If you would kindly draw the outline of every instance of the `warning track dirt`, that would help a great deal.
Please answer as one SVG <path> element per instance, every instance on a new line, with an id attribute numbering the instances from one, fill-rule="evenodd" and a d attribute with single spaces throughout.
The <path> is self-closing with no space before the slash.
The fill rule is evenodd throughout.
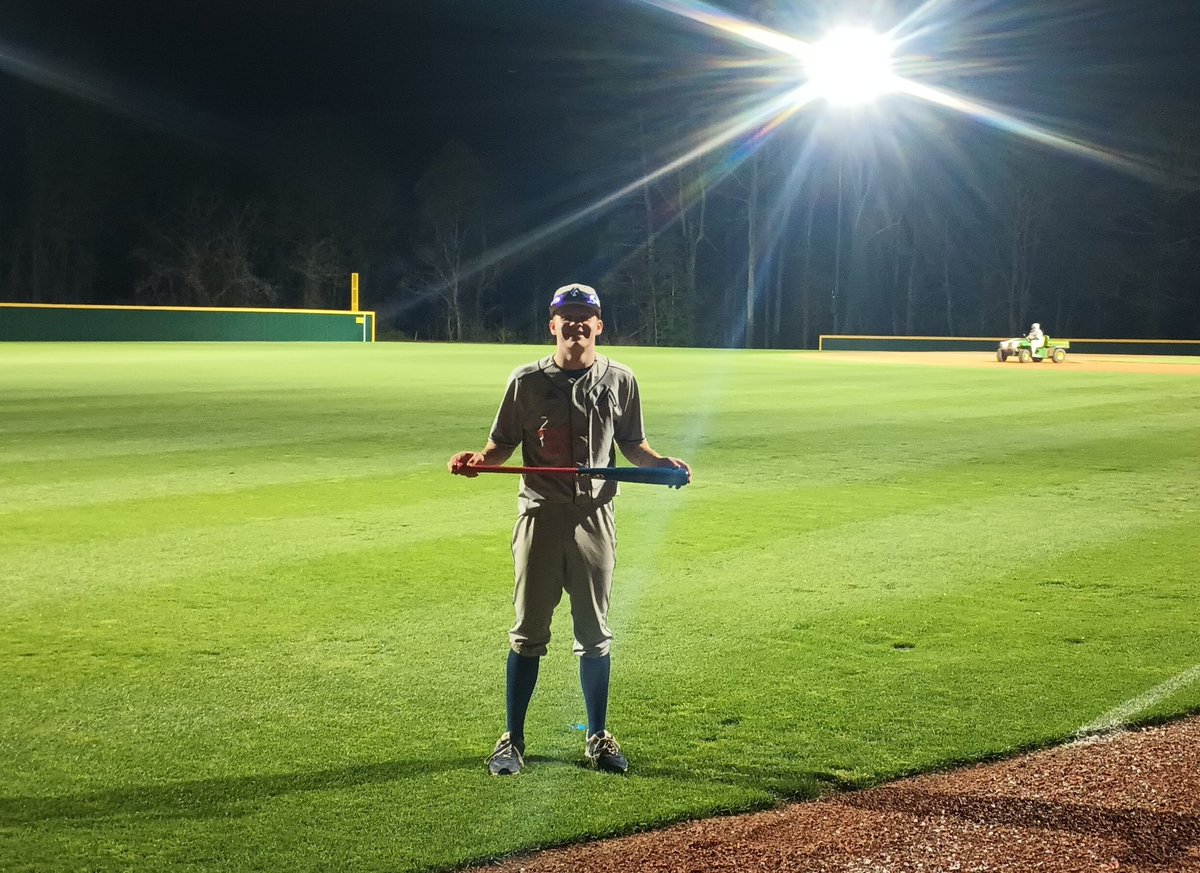
<path id="1" fill-rule="evenodd" d="M 1018 371 L 1111 372 L 1200 377 L 1200 355 L 1194 359 L 1179 357 L 1081 354 L 1070 354 L 1061 365 L 1049 361 L 1022 364 L 1013 359 L 1001 364 L 996 360 L 994 352 L 893 352 L 871 351 L 831 351 L 819 353 L 824 357 L 852 363 L 884 363 L 901 365 L 991 369 L 999 371 L 1009 370 Z"/>

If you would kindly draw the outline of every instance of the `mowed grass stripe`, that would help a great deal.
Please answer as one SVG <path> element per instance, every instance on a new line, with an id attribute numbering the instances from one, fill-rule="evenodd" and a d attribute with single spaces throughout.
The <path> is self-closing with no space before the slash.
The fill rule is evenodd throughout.
<path id="1" fill-rule="evenodd" d="M 1194 514 L 1182 521 L 1012 566 L 980 567 L 975 576 L 903 585 L 893 570 L 883 591 L 872 582 L 873 561 L 824 589 L 806 578 L 773 579 L 758 587 L 747 577 L 721 591 L 688 591 L 694 611 L 677 602 L 664 606 L 675 586 L 658 584 L 640 605 L 654 621 L 622 623 L 630 680 L 620 685 L 618 709 L 634 708 L 646 721 L 670 728 L 639 739 L 655 744 L 646 755 L 667 772 L 684 765 L 769 771 L 784 784 L 792 770 L 777 763 L 791 758 L 802 772 L 806 762 L 831 777 L 868 781 L 1067 736 L 1091 718 L 1194 665 L 1194 640 L 1200 621 L 1194 609 L 1178 616 L 1183 604 L 1196 605 L 1188 562 L 1200 525 Z M 1189 688 L 1145 715 L 1161 714 L 1200 704 L 1200 689 Z"/>
<path id="2" fill-rule="evenodd" d="M 480 533 L 501 531 L 509 526 L 501 505 L 508 501 L 494 487 L 482 492 L 472 512 L 441 523 L 460 507 L 461 498 L 421 498 L 433 490 L 428 482 L 350 481 L 314 484 L 307 488 L 275 486 L 223 495 L 200 494 L 165 505 L 150 498 L 88 514 L 66 511 L 27 513 L 8 529 L 7 563 L 15 580 L 10 595 L 26 588 L 60 596 L 73 584 L 88 585 L 89 574 L 117 574 L 125 585 L 139 580 L 191 578 L 206 561 L 261 564 L 296 555 L 384 548 L 397 542 L 421 541 L 467 524 Z M 1102 509 L 1109 520 L 1125 502 L 1191 505 L 1198 487 L 1190 476 L 1197 447 L 1186 441 L 1173 441 L 1159 452 L 1160 465 L 1180 455 L 1183 459 L 1155 478 L 1066 466 L 1078 453 L 1059 459 L 1035 489 L 1017 493 L 1003 484 L 1011 466 L 970 464 L 894 478 L 888 483 L 805 489 L 804 510 L 794 511 L 795 495 L 789 490 L 752 490 L 746 495 L 718 485 L 697 485 L 681 511 L 657 498 L 662 511 L 678 515 L 677 532 L 663 548 L 669 556 L 747 546 L 759 542 L 783 542 L 846 522 L 932 506 L 995 501 L 987 510 L 1000 520 Z M 1094 462 L 1107 456 L 1130 466 L 1126 443 L 1104 441 L 1106 452 L 1088 455 Z M 727 525 L 724 512 L 758 515 L 754 526 Z M 57 562 L 46 561 L 45 545 L 71 543 L 59 550 Z M 449 480 L 462 493 L 478 485 Z M 971 478 L 969 487 L 961 487 L 965 472 Z M 1035 495 L 1055 489 L 1044 501 Z M 909 521 L 913 532 L 926 525 Z M 329 507 L 344 507 L 333 517 Z M 228 527 L 217 522 L 236 518 Z"/>
<path id="3" fill-rule="evenodd" d="M 203 515 L 210 504 L 215 507 L 243 500 L 287 503 L 290 495 L 303 504 L 320 499 L 368 504 L 383 495 L 400 503 L 413 498 L 413 486 L 437 487 L 432 481 L 415 482 L 413 473 L 396 476 L 395 467 L 433 471 L 433 478 L 443 474 L 442 463 L 423 454 L 403 453 L 397 458 L 372 458 L 370 464 L 357 457 L 331 452 L 315 457 L 296 451 L 287 451 L 281 463 L 276 445 L 261 458 L 245 451 L 205 452 L 196 447 L 186 453 L 195 461 L 181 467 L 179 456 L 150 456 L 139 460 L 136 476 L 124 475 L 93 483 L 89 493 L 107 503 L 106 522 L 95 525 L 107 533 L 109 524 L 120 525 L 114 513 L 134 512 L 160 504 L 159 496 L 188 496 L 187 502 L 175 502 L 176 511 L 155 517 L 170 518 L 182 512 Z M 1004 428 L 990 465 L 974 451 L 967 462 L 976 465 L 977 480 L 996 474 L 998 466 L 1022 463 L 1031 470 L 1040 459 L 1038 474 L 1054 477 L 1055 482 L 1043 481 L 1043 488 L 1060 483 L 1066 471 L 1081 463 L 1093 466 L 1102 451 L 1126 466 L 1147 449 L 1143 436 L 1115 436 L 1111 424 L 1100 437 L 1090 431 L 1091 422 L 1073 421 L 1040 435 L 1034 447 L 1019 428 Z M 830 465 L 852 482 L 867 468 L 875 479 L 892 471 L 910 470 L 908 477 L 895 477 L 894 484 L 904 488 L 905 479 L 935 487 L 934 476 L 958 483 L 962 468 L 947 466 L 961 447 L 948 436 L 953 423 L 939 422 L 936 430 L 943 447 L 936 457 L 903 452 L 913 441 L 890 446 L 865 426 L 858 435 L 883 451 L 872 457 L 861 449 L 832 457 L 816 452 L 820 465 L 812 463 L 813 452 L 800 457 L 771 458 L 769 468 L 756 471 L 781 488 L 788 487 L 783 474 L 795 474 L 803 481 L 805 472 L 815 468 L 828 475 Z M 19 513 L 23 502 L 41 507 L 54 504 L 46 492 L 76 495 L 76 501 L 57 513 L 43 512 L 30 515 L 28 527 L 51 525 L 71 516 L 84 491 L 77 485 L 91 476 L 103 476 L 91 460 L 82 463 L 89 475 L 59 465 L 51 472 L 42 466 L 42 479 L 52 475 L 61 481 L 32 489 L 2 488 L 9 513 Z M 1171 457 L 1197 457 L 1200 449 L 1193 440 L 1179 439 L 1165 446 Z M 1159 435 L 1188 434 L 1191 422 L 1167 422 L 1156 427 Z M 699 480 L 724 485 L 739 467 L 718 468 Z M 6 475 L 35 477 L 36 464 L 6 465 Z M 366 465 L 390 468 L 393 478 L 381 484 L 375 472 L 363 472 Z M 1141 415 L 1127 429 L 1141 433 L 1154 422 Z M 206 481 L 205 492 L 185 492 L 180 488 Z M 765 434 L 743 446 L 743 450 L 773 439 Z M 1156 444 L 1147 464 L 1162 458 L 1163 448 Z M 258 488 L 243 481 L 247 477 L 271 482 Z M 155 498 L 131 499 L 123 495 L 153 493 Z M 323 477 L 317 484 L 310 481 L 314 472 Z M 853 459 L 852 465 L 839 464 L 839 458 Z M 320 445 L 332 447 L 331 441 L 319 440 Z M 170 470 L 155 471 L 157 464 Z"/>
<path id="4" fill-rule="evenodd" d="M 1085 531 L 1094 524 L 1102 527 L 1123 508 L 1142 523 L 1154 523 L 1145 507 L 1155 505 L 1185 510 L 1200 502 L 1200 487 L 1195 478 L 1200 448 L 1183 439 L 1162 445 L 1154 457 L 1136 459 L 1124 451 L 1127 441 L 1101 442 L 1088 463 L 1075 451 L 1047 459 L 1028 456 L 989 461 L 977 460 L 895 474 L 881 469 L 878 481 L 825 485 L 798 483 L 784 487 L 776 476 L 764 483 L 700 483 L 687 496 L 683 509 L 671 515 L 672 529 L 662 546 L 672 557 L 754 547 L 831 529 L 841 537 L 843 524 L 887 518 L 938 507 L 951 516 L 964 511 L 980 526 L 1013 524 L 1028 542 L 1039 543 L 1042 529 L 1052 536 L 1059 527 Z M 898 532 L 918 538 L 927 530 L 919 520 L 908 520 L 906 531 L 890 531 L 878 541 L 895 544 Z M 1035 481 L 1026 482 L 1026 470 L 1040 470 Z M 754 520 L 730 525 L 729 518 Z M 1068 523 L 1057 520 L 1063 514 L 1072 516 Z"/>
<path id="5" fill-rule="evenodd" d="M 0 564 L 0 754 L 15 764 L 0 774 L 0 867 L 7 869 L 443 869 L 469 860 L 815 793 L 822 784 L 854 784 L 1055 740 L 1190 667 L 1199 611 L 1190 571 L 1197 561 L 1197 382 L 1120 374 L 849 365 L 833 356 L 629 349 L 612 352 L 639 371 L 653 444 L 695 462 L 698 482 L 679 493 L 630 485 L 621 499 L 612 721 L 636 764 L 632 778 L 611 781 L 579 769 L 582 709 L 565 608 L 560 615 L 529 723 L 533 769 L 519 780 L 489 780 L 481 762 L 502 724 L 503 662 L 510 611 L 514 479 L 453 480 L 441 468 L 449 451 L 482 443 L 507 372 L 544 348 L 433 347 L 66 347 L 16 349 L 26 363 L 0 369 L 0 413 L 28 434 L 57 417 L 45 481 L 24 465 L 6 503 Z M 1160 717 L 1200 706 L 1200 690 L 1184 686 L 1145 714 Z M 242 463 L 234 482 L 214 482 L 204 456 L 209 443 L 221 460 Z M 120 468 L 146 439 L 147 469 L 123 487 Z M 365 470 L 331 457 L 342 436 Z M 70 398 L 119 398 L 118 414 Z M 23 462 L 38 461 L 37 447 L 17 439 Z"/>
<path id="6" fill-rule="evenodd" d="M 414 517 L 439 517 L 439 499 L 461 504 L 461 497 L 428 487 L 429 476 L 407 473 L 384 477 L 371 474 L 353 475 L 330 479 L 310 479 L 235 487 L 227 491 L 190 491 L 164 499 L 162 495 L 107 500 L 100 504 L 77 504 L 10 512 L 14 545 L 24 542 L 81 541 L 122 537 L 145 537 L 182 528 L 197 528 L 270 519 L 342 518 L 375 510 L 386 510 L 399 520 Z M 480 496 L 481 503 L 490 510 L 500 495 L 493 490 Z M 456 482 L 450 491 L 465 491 L 466 485 Z M 314 467 L 311 462 L 303 469 L 310 476 Z M 447 477 L 443 466 L 436 478 Z M 80 512 L 81 506 L 88 506 L 92 511 Z"/>
<path id="7" fill-rule="evenodd" d="M 456 517 L 446 511 L 456 502 L 446 498 L 413 504 L 408 514 L 398 518 L 392 508 L 369 510 L 344 509 L 336 516 L 315 514 L 292 518 L 251 518 L 216 526 L 190 526 L 144 536 L 128 531 L 124 538 L 50 544 L 36 542 L 5 552 L 4 565 L 11 583 L 0 598 L 8 609 L 43 608 L 46 601 L 104 596 L 108 590 L 130 592 L 159 584 L 202 584 L 208 577 L 234 575 L 249 568 L 269 572 L 272 567 L 362 551 L 385 553 L 399 546 L 416 547 L 470 535 L 472 544 L 486 536 L 505 545 L 509 526 L 496 521 L 513 506 L 511 496 L 503 500 L 493 498 L 481 508 L 492 508 L 491 515 Z M 406 576 L 406 563 L 402 560 L 391 569 L 399 580 Z M 445 578 L 445 568 L 441 566 L 435 578 Z M 472 554 L 474 546 L 459 551 Z"/>
<path id="8" fill-rule="evenodd" d="M 162 441 L 147 436 L 135 442 L 93 439 L 25 460 L 16 460 L 11 452 L 5 467 L 5 494 L 15 503 L 25 502 L 22 492 L 13 486 L 45 486 L 47 465 L 52 465 L 56 477 L 73 482 L 128 478 L 136 480 L 129 488 L 149 484 L 165 474 L 200 476 L 225 468 L 243 466 L 248 459 L 255 464 L 254 474 L 262 476 L 265 466 L 277 474 L 295 460 L 314 459 L 335 462 L 339 474 L 343 468 L 367 467 L 390 472 L 417 458 L 384 448 L 396 437 L 395 431 L 382 429 L 366 436 L 360 431 L 337 434 L 322 430 L 320 436 L 290 436 L 296 432 L 288 428 L 288 436 L 259 432 L 253 437 L 228 435 L 189 441 L 176 447 L 164 446 Z M 27 502 L 37 502 L 36 492 L 32 492 Z"/>

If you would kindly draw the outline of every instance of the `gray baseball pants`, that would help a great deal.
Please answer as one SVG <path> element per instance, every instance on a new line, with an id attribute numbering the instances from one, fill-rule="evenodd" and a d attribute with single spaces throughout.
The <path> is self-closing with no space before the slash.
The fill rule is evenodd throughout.
<path id="1" fill-rule="evenodd" d="M 574 636 L 574 654 L 584 657 L 603 657 L 609 653 L 612 635 L 607 623 L 612 577 L 615 563 L 616 535 L 613 504 L 583 507 L 572 504 L 541 504 L 520 515 L 514 528 L 512 545 L 515 573 L 514 606 L 517 620 L 509 633 L 511 648 L 521 655 L 534 658 L 545 655 L 551 636 L 551 618 L 565 591 L 569 596 Z"/>

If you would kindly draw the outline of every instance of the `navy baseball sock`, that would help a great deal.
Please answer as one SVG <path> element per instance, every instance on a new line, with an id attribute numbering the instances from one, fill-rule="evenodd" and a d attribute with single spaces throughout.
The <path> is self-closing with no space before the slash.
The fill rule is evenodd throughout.
<path id="1" fill-rule="evenodd" d="M 610 655 L 597 658 L 581 657 L 580 662 L 580 678 L 588 720 L 588 737 L 605 730 L 606 714 L 609 691 L 610 673 Z"/>
<path id="2" fill-rule="evenodd" d="M 540 658 L 522 656 L 510 649 L 508 656 L 506 674 L 506 698 L 507 730 L 513 740 L 524 743 L 524 727 L 527 710 L 537 681 L 540 662 Z"/>

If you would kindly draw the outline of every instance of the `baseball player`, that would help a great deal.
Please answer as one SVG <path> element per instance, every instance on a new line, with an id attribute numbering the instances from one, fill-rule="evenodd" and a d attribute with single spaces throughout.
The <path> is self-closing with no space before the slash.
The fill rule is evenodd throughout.
<path id="1" fill-rule="evenodd" d="M 619 491 L 615 482 L 577 477 L 571 479 L 523 474 L 518 499 L 519 514 L 513 535 L 515 623 L 509 632 L 510 649 L 506 668 L 506 727 L 487 762 L 491 775 L 516 775 L 524 769 L 526 712 L 537 680 L 540 658 L 547 653 L 552 615 L 564 592 L 569 596 L 576 654 L 580 657 L 580 677 L 588 723 L 585 756 L 589 766 L 616 773 L 627 773 L 629 763 L 606 725 L 612 636 L 607 621 L 616 544 L 613 499 Z M 556 342 L 554 354 L 516 369 L 510 378 L 484 450 L 457 452 L 447 462 L 451 472 L 472 477 L 471 466 L 503 464 L 519 445 L 525 466 L 613 466 L 615 459 L 614 445 L 635 466 L 681 468 L 691 473 L 685 462 L 658 454 L 646 441 L 638 386 L 632 371 L 596 352 L 596 339 L 603 331 L 600 300 L 592 287 L 573 283 L 558 289 L 551 299 L 549 329 Z"/>

